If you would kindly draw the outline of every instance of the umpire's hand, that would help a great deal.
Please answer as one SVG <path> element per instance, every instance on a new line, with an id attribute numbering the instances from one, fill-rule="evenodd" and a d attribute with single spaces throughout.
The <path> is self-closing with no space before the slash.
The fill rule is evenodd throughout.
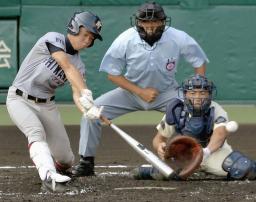
<path id="1" fill-rule="evenodd" d="M 139 93 L 140 98 L 146 102 L 150 103 L 151 102 L 155 101 L 156 97 L 160 94 L 159 93 L 156 89 L 152 88 L 148 87 L 150 88 L 145 88 L 140 90 L 142 91 Z"/>

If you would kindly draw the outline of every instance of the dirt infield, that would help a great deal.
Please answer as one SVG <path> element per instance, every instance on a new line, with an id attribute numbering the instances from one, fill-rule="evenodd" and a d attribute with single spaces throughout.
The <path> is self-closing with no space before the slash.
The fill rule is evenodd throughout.
<path id="1" fill-rule="evenodd" d="M 146 162 L 139 156 L 116 134 L 108 127 L 103 128 L 103 137 L 97 154 L 96 165 L 96 172 L 97 176 L 76 179 L 73 183 L 78 189 L 78 193 L 71 192 L 64 194 L 45 194 L 40 190 L 41 185 L 39 177 L 29 158 L 26 140 L 16 127 L 2 127 L 0 129 L 0 168 L 0 201 L 105 201 L 173 201 L 196 201 L 233 201 L 256 201 L 256 181 L 230 181 L 201 173 L 195 174 L 192 179 L 185 181 L 159 181 L 145 180 L 137 181 L 130 178 L 128 174 L 130 170 L 137 166 Z M 229 138 L 229 142 L 234 148 L 243 152 L 253 159 L 256 159 L 256 149 L 255 145 L 256 139 L 256 125 L 242 125 L 238 131 Z M 153 134 L 156 132 L 154 126 L 119 126 L 124 130 L 130 134 L 149 149 L 152 149 L 151 144 Z M 79 130 L 79 126 L 68 126 L 67 129 L 71 142 L 74 153 L 78 152 Z"/>

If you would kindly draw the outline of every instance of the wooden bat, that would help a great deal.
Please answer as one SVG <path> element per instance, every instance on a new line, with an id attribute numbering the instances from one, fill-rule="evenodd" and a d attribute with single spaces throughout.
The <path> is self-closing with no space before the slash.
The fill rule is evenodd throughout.
<path id="1" fill-rule="evenodd" d="M 151 164 L 162 173 L 165 177 L 170 178 L 171 176 L 175 175 L 175 171 L 153 153 L 149 150 L 143 145 L 137 141 L 128 134 L 115 125 L 109 120 L 105 117 L 101 115 L 100 119 L 106 124 L 108 125 L 119 135 L 138 153 L 147 161 Z"/>

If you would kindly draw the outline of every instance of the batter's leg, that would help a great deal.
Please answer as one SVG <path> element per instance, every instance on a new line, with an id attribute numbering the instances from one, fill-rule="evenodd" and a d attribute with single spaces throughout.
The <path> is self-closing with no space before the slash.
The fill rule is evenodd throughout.
<path id="1" fill-rule="evenodd" d="M 74 161 L 74 156 L 71 147 L 70 142 L 59 112 L 56 105 L 52 102 L 43 106 L 39 115 L 40 118 L 45 128 L 46 136 L 46 140 L 49 146 L 52 155 L 55 161 L 55 165 L 58 171 L 64 174 L 66 170 L 71 167 Z"/>
<path id="2" fill-rule="evenodd" d="M 46 142 L 46 137 L 43 125 L 41 124 L 40 120 L 37 115 L 41 110 L 39 106 L 32 102 L 33 101 L 28 101 L 16 95 L 14 89 L 10 88 L 8 93 L 6 105 L 11 118 L 18 127 L 25 135 L 28 139 L 30 156 L 36 167 L 38 171 L 40 177 L 43 182 L 49 178 L 56 180 L 56 182 L 64 180 L 69 180 L 68 176 L 57 175 L 52 157 L 48 146 Z"/>

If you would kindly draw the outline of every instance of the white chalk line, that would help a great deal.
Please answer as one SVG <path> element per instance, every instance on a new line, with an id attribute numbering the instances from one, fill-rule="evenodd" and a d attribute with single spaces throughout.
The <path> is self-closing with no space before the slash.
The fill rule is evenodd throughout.
<path id="1" fill-rule="evenodd" d="M 130 171 L 111 171 L 97 172 L 97 170 L 96 171 L 96 175 L 100 177 L 102 177 L 109 176 L 107 177 L 116 176 L 129 176 Z M 106 168 L 111 170 L 112 169 L 121 169 L 134 168 L 137 166 L 121 165 L 98 165 L 100 166 L 95 166 L 96 169 L 99 168 Z M 36 167 L 34 166 L 0 166 L 0 170 L 13 169 L 33 169 Z M 0 178 L 6 176 L 1 176 L 0 174 Z M 150 166 L 149 164 L 148 166 Z M 1 185 L 1 181 L 0 183 Z"/>
<path id="2" fill-rule="evenodd" d="M 149 187 L 145 186 L 147 187 L 125 187 L 115 188 L 113 189 L 119 191 L 128 190 L 174 190 L 178 188 L 174 187 Z"/>
<path id="3" fill-rule="evenodd" d="M 95 168 L 133 168 L 138 166 L 121 165 L 97 165 L 99 166 L 95 166 Z M 35 168 L 35 166 L 0 166 L 0 169 L 24 169 L 31 168 Z M 147 164 L 145 165 L 142 166 L 151 166 Z"/>

